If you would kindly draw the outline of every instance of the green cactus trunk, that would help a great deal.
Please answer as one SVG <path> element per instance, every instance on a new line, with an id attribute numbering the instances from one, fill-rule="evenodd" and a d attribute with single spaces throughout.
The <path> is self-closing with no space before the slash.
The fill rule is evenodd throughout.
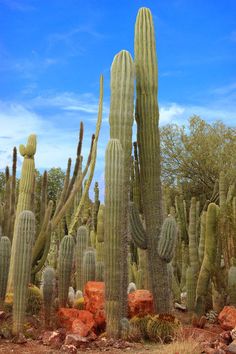
<path id="1" fill-rule="evenodd" d="M 219 212 L 219 208 L 215 203 L 210 203 L 208 206 L 206 218 L 205 248 L 204 256 L 199 275 L 197 283 L 196 294 L 195 311 L 199 316 L 205 313 L 206 299 L 207 295 L 211 278 L 215 270 L 215 266 L 217 254 L 217 246 L 218 242 L 217 237 L 217 221 Z"/>
<path id="2" fill-rule="evenodd" d="M 144 216 L 146 225 L 147 247 L 149 266 L 149 272 L 151 276 L 151 285 L 154 301 L 154 307 L 156 312 L 163 313 L 168 313 L 171 309 L 171 291 L 168 278 L 167 263 L 161 259 L 157 252 L 159 239 L 163 220 L 161 184 L 160 175 L 160 144 L 159 129 L 158 125 L 159 121 L 159 113 L 157 99 L 157 75 L 158 77 L 157 66 L 156 50 L 153 21 L 150 10 L 146 8 L 141 8 L 138 13 L 135 29 L 135 54 L 136 76 L 136 111 L 135 115 L 137 124 L 137 138 L 140 160 L 140 172 L 141 192 Z"/>
<path id="3" fill-rule="evenodd" d="M 32 251 L 35 235 L 35 219 L 34 214 L 30 211 L 25 210 L 21 212 L 18 216 L 18 221 L 16 229 L 16 247 L 17 251 L 15 257 L 15 264 L 13 276 L 13 292 L 14 296 L 13 307 L 13 334 L 17 335 L 23 330 L 23 326 L 24 322 L 27 299 L 28 289 L 28 284 L 30 280 L 31 269 L 32 259 Z"/>
<path id="4" fill-rule="evenodd" d="M 83 260 L 83 282 L 84 286 L 88 281 L 95 281 L 96 277 L 96 252 L 94 248 L 91 247 L 84 251 Z"/>
<path id="5" fill-rule="evenodd" d="M 44 311 L 45 323 L 46 327 L 50 327 L 52 309 L 53 301 L 55 294 L 55 272 L 53 268 L 48 266 L 49 267 L 46 267 L 43 273 L 43 280 L 42 278 L 43 284 L 43 293 Z"/>
<path id="6" fill-rule="evenodd" d="M 17 206 L 14 228 L 12 244 L 11 256 L 9 274 L 8 279 L 7 292 L 12 292 L 13 286 L 13 277 L 16 255 L 17 249 L 16 245 L 17 239 L 17 229 L 19 214 L 24 210 L 31 210 L 32 204 L 32 195 L 34 187 L 35 171 L 35 166 L 34 157 L 36 150 L 36 135 L 30 135 L 27 142 L 26 146 L 20 144 L 20 153 L 24 158 L 21 173 Z"/>
<path id="7" fill-rule="evenodd" d="M 8 237 L 4 236 L 0 237 L 0 305 L 4 300 L 6 292 L 9 267 L 10 263 L 11 247 L 11 243 Z"/>
<path id="8" fill-rule="evenodd" d="M 121 262 L 121 254 L 123 230 L 121 226 L 123 225 L 125 215 L 124 176 L 124 156 L 122 147 L 119 140 L 115 139 L 110 139 L 106 150 L 105 161 L 105 234 L 105 239 L 106 251 L 104 256 L 105 260 L 105 295 L 106 301 L 105 305 L 106 311 L 106 331 L 108 336 L 116 338 L 120 336 L 121 304 L 120 295 L 121 297 L 121 282 L 122 278 L 120 270 Z"/>
<path id="9" fill-rule="evenodd" d="M 65 307 L 67 303 L 68 297 L 68 292 L 71 280 L 73 262 L 74 250 L 74 246 L 75 246 L 73 237 L 69 235 L 64 237 L 63 238 L 60 245 L 59 255 L 58 276 L 58 288 L 59 306 L 61 307 Z"/>
<path id="10" fill-rule="evenodd" d="M 132 132 L 133 120 L 134 98 L 134 65 L 130 53 L 122 49 L 114 58 L 111 69 L 111 96 L 109 122 L 110 124 L 110 138 L 119 140 L 123 149 L 124 159 L 124 184 L 123 186 L 125 199 L 124 204 L 125 211 L 124 218 L 121 225 L 122 231 L 121 239 L 122 243 L 121 252 L 120 256 L 122 260 L 120 264 L 121 277 L 120 292 L 120 299 L 121 303 L 122 317 L 127 317 L 127 297 L 128 275 L 128 265 L 127 261 L 128 257 L 128 206 L 129 200 L 131 159 L 132 147 Z"/>
<path id="11" fill-rule="evenodd" d="M 84 284 L 83 279 L 83 255 L 88 246 L 88 240 L 89 236 L 88 234 L 88 230 L 86 226 L 80 226 L 77 231 L 76 240 L 75 256 L 76 274 L 76 289 L 79 290 L 83 291 Z"/>

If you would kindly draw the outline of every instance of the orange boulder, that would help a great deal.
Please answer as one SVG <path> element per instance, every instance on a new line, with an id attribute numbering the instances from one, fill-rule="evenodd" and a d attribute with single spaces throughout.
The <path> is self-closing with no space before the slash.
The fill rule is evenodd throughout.
<path id="1" fill-rule="evenodd" d="M 230 330 L 236 327 L 236 308 L 232 306 L 225 306 L 221 312 L 220 313 L 218 317 L 219 322 L 222 329 L 226 330 Z"/>
<path id="2" fill-rule="evenodd" d="M 80 310 L 69 308 L 60 308 L 58 312 L 59 320 L 61 325 L 67 329 L 67 330 L 80 335 L 81 336 L 87 336 L 90 331 L 94 326 L 95 322 L 93 318 L 93 314 L 91 312 L 84 310 Z"/>
<path id="3" fill-rule="evenodd" d="M 153 297 L 150 291 L 146 290 L 137 290 L 132 293 L 128 294 L 128 303 L 129 317 L 132 317 L 136 315 L 141 315 L 152 314 L 154 313 L 153 298 Z"/>
<path id="4" fill-rule="evenodd" d="M 87 311 L 91 312 L 94 316 L 94 320 L 96 324 L 96 325 L 100 327 L 105 325 L 105 286 L 104 282 L 100 282 L 90 281 L 88 282 L 87 282 L 84 288 L 84 307 Z"/>

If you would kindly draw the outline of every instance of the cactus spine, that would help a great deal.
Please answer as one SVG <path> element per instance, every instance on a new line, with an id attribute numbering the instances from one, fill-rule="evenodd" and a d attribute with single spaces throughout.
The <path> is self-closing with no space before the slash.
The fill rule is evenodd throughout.
<path id="1" fill-rule="evenodd" d="M 86 226 L 81 226 L 77 229 L 76 242 L 75 254 L 76 274 L 76 289 L 82 291 L 84 286 L 83 279 L 83 256 L 84 252 L 88 246 L 88 240 L 89 236 L 88 234 L 88 230 Z"/>
<path id="2" fill-rule="evenodd" d="M 9 238 L 5 236 L 0 237 L 0 304 L 4 300 L 6 292 L 8 274 L 10 261 L 11 249 L 11 244 Z"/>
<path id="3" fill-rule="evenodd" d="M 53 268 L 49 266 L 47 267 L 46 267 L 43 273 L 43 294 L 44 308 L 45 324 L 48 328 L 50 326 L 51 314 L 53 301 L 55 288 L 55 272 Z"/>
<path id="4" fill-rule="evenodd" d="M 28 288 L 28 284 L 30 279 L 32 258 L 32 249 L 35 236 L 35 219 L 34 214 L 30 211 L 25 210 L 20 213 L 16 229 L 16 247 L 17 251 L 15 257 L 15 264 L 13 278 L 13 292 L 14 296 L 13 309 L 13 333 L 16 335 L 23 330 L 23 326 L 25 314 L 27 297 Z"/>
<path id="5" fill-rule="evenodd" d="M 58 279 L 59 277 L 58 287 L 58 291 L 59 303 L 60 307 L 65 307 L 67 302 L 68 296 L 68 292 L 70 284 L 71 278 L 72 269 L 74 252 L 74 240 L 72 236 L 69 235 L 64 237 L 63 238 L 60 245 L 59 254 Z"/>
<path id="6" fill-rule="evenodd" d="M 123 150 L 119 140 L 115 139 L 110 139 L 106 148 L 105 163 L 105 235 L 106 252 L 105 253 L 105 278 L 106 316 L 107 326 L 106 331 L 109 337 L 120 337 L 121 306 L 120 291 L 121 283 L 120 260 L 122 241 L 122 230 L 121 226 L 123 222 L 125 214 L 124 203 L 125 205 L 124 190 L 124 159 Z"/>
<path id="7" fill-rule="evenodd" d="M 140 161 L 140 171 L 141 193 L 145 221 L 146 225 L 147 247 L 149 266 L 149 272 L 151 276 L 151 289 L 153 294 L 155 311 L 167 313 L 171 311 L 171 291 L 168 278 L 167 263 L 161 259 L 157 252 L 163 218 L 162 205 L 162 199 L 160 173 L 160 146 L 159 129 L 158 125 L 159 121 L 159 113 L 157 99 L 157 75 L 158 77 L 155 38 L 152 17 L 150 10 L 146 8 L 141 8 L 138 13 L 135 28 L 135 54 L 136 76 L 136 111 L 135 116 L 137 124 L 137 138 Z"/>
<path id="8" fill-rule="evenodd" d="M 27 146 L 21 145 L 19 146 L 20 153 L 24 158 L 23 164 L 22 166 L 20 182 L 19 187 L 19 192 L 17 205 L 12 244 L 11 256 L 7 290 L 8 292 L 12 292 L 13 282 L 14 264 L 15 264 L 17 248 L 16 249 L 17 227 L 19 214 L 24 210 L 31 210 L 32 202 L 31 204 L 32 199 L 32 195 L 34 186 L 35 172 L 35 166 L 34 157 L 36 150 L 36 135 L 30 135 L 27 142 Z"/>

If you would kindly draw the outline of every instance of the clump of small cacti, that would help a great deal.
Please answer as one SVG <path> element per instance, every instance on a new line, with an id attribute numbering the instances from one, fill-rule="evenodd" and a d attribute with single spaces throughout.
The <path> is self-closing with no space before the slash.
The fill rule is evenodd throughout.
<path id="1" fill-rule="evenodd" d="M 141 333 L 143 339 L 148 339 L 147 327 L 149 322 L 152 318 L 151 315 L 141 316 L 137 316 L 139 315 L 135 316 L 130 320 L 130 325 L 137 328 Z"/>
<path id="2" fill-rule="evenodd" d="M 70 284 L 71 278 L 73 261 L 74 249 L 74 240 L 72 236 L 68 235 L 69 236 L 64 236 L 61 242 L 60 246 L 59 255 L 58 276 L 58 291 L 59 303 L 60 307 L 65 307 L 67 303 L 68 297 L 68 292 Z"/>

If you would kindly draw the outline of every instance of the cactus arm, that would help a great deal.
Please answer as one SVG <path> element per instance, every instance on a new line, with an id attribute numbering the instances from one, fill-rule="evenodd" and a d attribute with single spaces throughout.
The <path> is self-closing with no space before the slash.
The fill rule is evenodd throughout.
<path id="1" fill-rule="evenodd" d="M 85 185 L 85 186 L 80 202 L 69 227 L 69 234 L 72 234 L 77 224 L 84 202 L 93 178 L 96 160 L 97 152 L 97 144 L 101 125 L 102 119 L 103 97 L 103 76 L 101 76 L 100 79 L 100 93 L 99 102 L 98 113 L 98 117 L 93 145 L 91 160 L 89 175 L 89 176 Z"/>

